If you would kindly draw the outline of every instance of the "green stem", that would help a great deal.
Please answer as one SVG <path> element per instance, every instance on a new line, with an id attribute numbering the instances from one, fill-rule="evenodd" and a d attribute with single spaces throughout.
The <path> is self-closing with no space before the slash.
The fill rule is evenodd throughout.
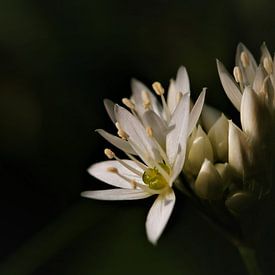
<path id="1" fill-rule="evenodd" d="M 255 250 L 245 246 L 237 246 L 243 262 L 246 267 L 247 271 L 249 275 L 262 275 L 257 261 L 256 256 Z"/>

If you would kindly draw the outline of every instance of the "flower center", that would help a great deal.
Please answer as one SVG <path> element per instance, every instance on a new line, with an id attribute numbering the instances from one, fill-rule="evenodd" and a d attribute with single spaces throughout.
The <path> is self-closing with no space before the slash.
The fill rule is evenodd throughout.
<path id="1" fill-rule="evenodd" d="M 168 184 L 164 177 L 163 176 L 158 170 L 157 168 L 149 168 L 147 169 L 146 169 L 142 176 L 143 182 L 149 186 L 149 188 L 156 190 L 162 189 L 163 188 L 167 186 Z M 163 163 L 159 163 L 159 164 L 163 170 L 164 169 L 168 174 L 170 173 L 170 169 L 167 165 Z"/>

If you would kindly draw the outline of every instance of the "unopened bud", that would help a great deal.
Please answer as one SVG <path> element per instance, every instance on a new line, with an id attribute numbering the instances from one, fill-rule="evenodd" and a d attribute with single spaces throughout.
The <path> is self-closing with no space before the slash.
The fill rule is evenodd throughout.
<path id="1" fill-rule="evenodd" d="M 205 159 L 203 163 L 197 178 L 194 184 L 194 188 L 196 193 L 200 198 L 210 200 L 216 200 L 221 199 L 223 192 L 223 187 L 222 180 L 219 174 L 214 166 L 209 160 Z"/>

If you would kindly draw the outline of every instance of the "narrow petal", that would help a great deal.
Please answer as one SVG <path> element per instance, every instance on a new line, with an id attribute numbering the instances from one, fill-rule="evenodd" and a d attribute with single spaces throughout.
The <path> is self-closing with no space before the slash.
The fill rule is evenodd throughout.
<path id="1" fill-rule="evenodd" d="M 136 154 L 136 153 L 133 149 L 129 144 L 128 142 L 120 138 L 109 133 L 102 129 L 97 129 L 96 132 L 98 133 L 109 142 L 113 145 L 120 149 L 121 150 L 127 153 L 132 154 Z"/>
<path id="2" fill-rule="evenodd" d="M 177 92 L 175 84 L 175 81 L 172 79 L 170 82 L 169 88 L 168 89 L 167 100 L 167 104 L 171 114 L 173 113 L 175 109 L 178 102 L 177 101 Z"/>
<path id="3" fill-rule="evenodd" d="M 151 194 L 138 189 L 122 189 L 118 188 L 120 189 L 99 190 L 93 191 L 85 191 L 81 193 L 82 198 L 83 197 L 100 200 L 136 200 L 146 198 L 150 196 L 151 196 Z"/>
<path id="4" fill-rule="evenodd" d="M 197 100 L 191 111 L 189 120 L 188 135 L 189 136 L 193 130 L 193 129 L 197 123 L 198 120 L 201 114 L 205 98 L 206 90 L 206 88 L 203 88 L 203 90 Z"/>
<path id="5" fill-rule="evenodd" d="M 175 195 L 172 189 L 170 189 L 167 193 L 159 195 L 152 206 L 148 214 L 146 222 L 146 228 L 147 236 L 150 242 L 154 244 L 156 244 L 164 229 L 168 221 L 173 209 L 175 202 Z"/>
<path id="6" fill-rule="evenodd" d="M 168 158 L 170 163 L 173 168 L 173 175 L 171 178 L 172 181 L 177 177 L 181 170 L 180 165 L 182 169 L 184 163 L 188 131 L 189 115 L 190 98 L 190 94 L 188 93 L 181 98 L 179 103 L 171 119 L 169 126 L 174 127 L 167 135 L 166 142 L 166 150 Z"/>
<path id="7" fill-rule="evenodd" d="M 264 119 L 259 119 L 264 117 L 260 107 L 260 101 L 258 96 L 255 92 L 255 91 L 248 87 L 246 87 L 243 94 L 241 105 L 241 122 L 243 130 L 250 136 L 254 139 L 258 139 L 260 134 L 260 129 L 262 125 L 260 124 L 264 123 Z"/>
<path id="8" fill-rule="evenodd" d="M 113 101 L 112 103 L 112 101 L 108 99 L 104 99 L 104 105 L 107 112 L 110 118 L 115 125 L 116 121 L 114 113 L 114 107 L 115 105 Z"/>
<path id="9" fill-rule="evenodd" d="M 240 111 L 241 99 L 242 95 L 236 83 L 232 77 L 228 72 L 222 63 L 218 60 L 217 61 L 217 66 L 220 79 L 225 92 L 232 103 L 238 111 Z"/>
<path id="10" fill-rule="evenodd" d="M 175 88 L 177 92 L 180 92 L 184 94 L 186 93 L 190 93 L 190 83 L 188 74 L 186 68 L 183 66 L 181 66 L 178 70 L 175 83 Z"/>
<path id="11" fill-rule="evenodd" d="M 122 128 L 127 134 L 129 137 L 128 139 L 136 145 L 141 149 L 143 153 L 140 157 L 144 159 L 146 155 L 153 159 L 157 161 L 161 161 L 161 158 L 155 145 L 151 139 L 148 136 L 145 129 L 139 120 L 128 111 L 124 108 L 123 108 L 116 104 L 115 111 L 116 118 Z"/>
<path id="12" fill-rule="evenodd" d="M 166 135 L 168 131 L 168 128 L 166 124 L 156 113 L 151 110 L 149 110 L 145 112 L 143 116 L 144 125 L 152 128 L 154 137 L 156 137 L 156 138 L 158 142 L 162 147 L 163 148 L 165 148 L 165 143 Z"/>
<path id="13" fill-rule="evenodd" d="M 88 170 L 89 174 L 90 174 L 101 181 L 102 181 L 113 186 L 124 188 L 129 188 L 129 189 L 133 188 L 133 185 L 128 181 L 130 180 L 134 180 L 138 182 L 142 183 L 142 179 L 137 175 L 126 168 L 120 163 L 118 161 L 112 160 L 108 160 L 110 161 L 105 161 L 96 163 L 89 167 Z M 124 161 L 129 165 L 142 173 L 144 172 L 134 161 L 128 160 L 122 160 Z M 117 169 L 118 173 L 113 172 L 112 170 L 113 168 Z"/>
<path id="14" fill-rule="evenodd" d="M 236 53 L 236 64 L 241 70 L 245 86 L 246 85 L 252 85 L 254 80 L 257 66 L 257 64 L 253 56 L 249 50 L 248 50 L 244 44 L 240 43 L 239 42 Z M 245 62 L 249 64 L 246 64 L 244 67 L 241 56 L 244 52 L 245 53 L 247 61 Z"/>

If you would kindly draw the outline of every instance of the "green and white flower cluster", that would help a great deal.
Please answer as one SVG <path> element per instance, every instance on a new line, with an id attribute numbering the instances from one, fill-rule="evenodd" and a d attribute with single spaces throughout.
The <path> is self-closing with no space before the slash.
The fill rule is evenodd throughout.
<path id="1" fill-rule="evenodd" d="M 164 95 L 165 91 L 162 85 L 158 82 L 153 83 L 152 87 L 159 100 L 150 89 L 137 80 L 132 80 L 132 97 L 122 99 L 123 107 L 108 100 L 104 101 L 105 107 L 117 130 L 117 136 L 101 129 L 97 130 L 99 134 L 125 154 L 128 158 L 120 158 L 109 148 L 104 151 L 109 160 L 93 164 L 88 170 L 91 175 L 102 181 L 115 187 L 114 189 L 90 191 L 83 192 L 82 196 L 89 198 L 104 200 L 132 200 L 141 199 L 156 195 L 156 199 L 149 211 L 146 222 L 146 230 L 149 241 L 156 244 L 168 221 L 175 203 L 175 194 L 173 190 L 175 186 L 203 206 L 205 202 L 219 208 L 218 212 L 233 217 L 240 214 L 269 192 L 272 184 L 272 170 L 275 153 L 273 143 L 275 137 L 273 128 L 275 113 L 275 63 L 265 45 L 261 46 L 262 54 L 259 66 L 250 52 L 242 43 L 238 45 L 235 65 L 232 77 L 221 62 L 217 61 L 218 71 L 221 82 L 228 97 L 240 113 L 240 128 L 220 112 L 204 104 L 206 88 L 201 93 L 194 105 L 190 98 L 190 87 L 189 78 L 185 67 L 180 67 L 175 80 L 171 80 L 166 99 Z M 183 173 L 186 181 L 181 182 Z"/>

